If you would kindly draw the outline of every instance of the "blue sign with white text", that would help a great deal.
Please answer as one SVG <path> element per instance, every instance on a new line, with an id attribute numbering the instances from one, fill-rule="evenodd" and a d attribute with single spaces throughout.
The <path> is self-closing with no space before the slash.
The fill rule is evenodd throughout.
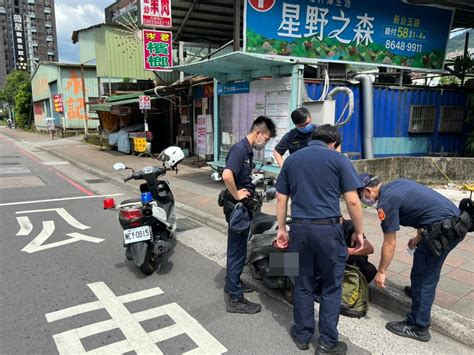
<path id="1" fill-rule="evenodd" d="M 245 81 L 241 82 L 236 82 L 225 84 L 219 84 L 218 87 L 218 95 L 228 95 L 237 94 L 248 93 L 249 91 L 249 83 L 248 81 Z"/>
<path id="2" fill-rule="evenodd" d="M 381 1 L 365 0 L 245 0 L 245 51 L 267 55 L 306 58 L 325 61 L 372 64 L 380 66 L 401 67 L 430 70 L 442 70 L 454 10 L 429 6 L 415 6 L 404 3 L 400 0 L 385 0 Z"/>

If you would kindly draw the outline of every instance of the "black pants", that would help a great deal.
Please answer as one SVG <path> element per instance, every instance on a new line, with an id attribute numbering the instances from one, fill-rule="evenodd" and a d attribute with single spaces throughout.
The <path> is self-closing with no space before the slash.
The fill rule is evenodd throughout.
<path id="1" fill-rule="evenodd" d="M 374 279 L 377 272 L 377 268 L 367 260 L 366 256 L 353 255 L 355 256 L 349 256 L 347 261 L 346 263 L 350 265 L 357 266 L 367 281 L 367 283 L 369 283 Z"/>

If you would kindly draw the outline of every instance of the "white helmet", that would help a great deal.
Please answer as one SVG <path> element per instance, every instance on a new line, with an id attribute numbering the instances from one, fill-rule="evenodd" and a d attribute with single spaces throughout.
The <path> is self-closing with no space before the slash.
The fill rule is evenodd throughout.
<path id="1" fill-rule="evenodd" d="M 173 168 L 179 164 L 184 158 L 185 157 L 183 152 L 180 147 L 175 146 L 171 146 L 167 148 L 160 154 L 159 159 L 163 161 L 166 168 L 169 169 Z"/>

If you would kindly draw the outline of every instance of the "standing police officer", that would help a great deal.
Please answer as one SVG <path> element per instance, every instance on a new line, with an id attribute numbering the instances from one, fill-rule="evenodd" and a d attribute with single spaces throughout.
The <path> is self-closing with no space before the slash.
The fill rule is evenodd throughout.
<path id="1" fill-rule="evenodd" d="M 293 110 L 291 118 L 295 126 L 296 127 L 286 133 L 275 147 L 273 151 L 274 156 L 279 166 L 283 167 L 283 156 L 287 150 L 292 154 L 298 150 L 307 146 L 311 139 L 315 127 L 312 121 L 311 115 L 308 109 L 304 107 Z"/>
<path id="2" fill-rule="evenodd" d="M 302 350 L 307 350 L 315 329 L 314 310 L 314 292 L 317 273 L 321 275 L 321 297 L 319 319 L 319 338 L 316 354 L 331 353 L 345 354 L 348 346 L 343 342 L 339 342 L 337 327 L 339 316 L 343 277 L 347 254 L 344 232 L 340 219 L 339 199 L 342 191 L 355 229 L 352 239 L 355 243 L 355 251 L 359 251 L 363 248 L 362 211 L 357 191 L 361 185 L 356 172 L 348 158 L 336 151 L 341 139 L 336 126 L 322 125 L 315 129 L 312 140 L 307 147 L 298 151 L 285 160 L 276 184 L 277 190 L 278 245 L 283 247 L 289 242 L 289 253 L 299 253 L 299 275 L 294 278 L 293 308 L 295 325 L 291 328 L 290 333 L 297 347 Z M 291 209 L 292 222 L 289 236 L 286 227 L 287 205 L 290 195 L 292 200 Z"/>
<path id="3" fill-rule="evenodd" d="M 254 121 L 249 133 L 238 143 L 232 147 L 227 156 L 225 169 L 222 174 L 223 180 L 227 188 L 227 192 L 232 203 L 235 204 L 239 201 L 243 201 L 245 207 L 245 199 L 249 197 L 254 193 L 255 187 L 252 183 L 251 176 L 254 155 L 253 149 L 260 151 L 276 133 L 275 126 L 272 120 L 264 116 L 260 116 Z M 229 297 L 226 308 L 227 312 L 236 313 L 246 313 L 250 314 L 259 312 L 261 308 L 260 304 L 253 303 L 244 298 L 243 293 L 255 291 L 250 285 L 243 283 L 240 279 L 245 263 L 247 252 L 247 241 L 249 233 L 249 228 L 243 231 L 236 231 L 231 229 L 229 224 L 228 233 L 227 254 L 227 270 L 225 292 L 229 294 Z M 228 224 L 232 211 L 224 206 L 224 211 Z M 251 218 L 251 211 L 247 211 L 250 218 Z"/>
<path id="4" fill-rule="evenodd" d="M 386 328 L 397 335 L 423 341 L 430 341 L 429 329 L 431 308 L 434 301 L 436 288 L 439 279 L 442 266 L 448 254 L 464 237 L 471 222 L 469 215 L 465 213 L 461 214 L 459 209 L 448 199 L 435 191 L 408 179 L 397 179 L 383 185 L 379 179 L 365 173 L 358 175 L 364 187 L 359 190 L 359 195 L 365 205 L 373 205 L 378 201 L 377 208 L 379 217 L 384 235 L 380 264 L 375 279 L 376 286 L 382 289 L 385 285 L 386 273 L 394 254 L 396 246 L 396 232 L 400 229 L 400 225 L 412 227 L 418 229 L 417 235 L 409 240 L 408 248 L 416 248 L 410 277 L 411 281 L 412 306 L 406 320 L 398 322 L 387 322 Z"/>

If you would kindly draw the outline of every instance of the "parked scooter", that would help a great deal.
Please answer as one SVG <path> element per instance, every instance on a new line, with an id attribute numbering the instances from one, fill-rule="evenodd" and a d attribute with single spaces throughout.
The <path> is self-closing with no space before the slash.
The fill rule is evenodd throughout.
<path id="1" fill-rule="evenodd" d="M 272 275 L 270 268 L 270 255 L 273 253 L 283 253 L 286 251 L 274 246 L 276 241 L 278 224 L 276 215 L 270 215 L 262 212 L 261 207 L 265 201 L 269 201 L 274 199 L 276 195 L 275 181 L 274 178 L 267 178 L 264 173 L 259 170 L 258 173 L 262 173 L 265 193 L 256 193 L 254 197 L 255 205 L 256 206 L 251 226 L 251 236 L 248 243 L 248 247 L 247 262 L 251 269 L 252 275 L 254 279 L 261 280 L 267 288 L 274 290 L 282 290 L 285 298 L 288 302 L 292 303 L 293 285 L 289 277 L 278 275 Z M 286 222 L 288 227 L 292 224 L 289 217 Z"/>
<path id="2" fill-rule="evenodd" d="M 167 181 L 158 179 L 165 175 L 167 171 L 172 170 L 178 171 L 177 166 L 184 158 L 184 154 L 179 147 L 172 146 L 163 151 L 157 159 L 163 162 L 163 167 L 145 167 L 137 172 L 121 163 L 116 163 L 113 167 L 116 171 L 127 169 L 133 170 L 131 176 L 125 178 L 124 182 L 131 180 L 142 180 L 146 182 L 140 185 L 141 199 L 131 199 L 123 201 L 116 208 L 112 198 L 104 200 L 104 208 L 115 209 L 118 213 L 118 220 L 124 231 L 123 236 L 123 244 L 126 249 L 126 258 L 136 264 L 144 275 L 149 275 L 159 268 L 162 262 L 163 256 L 171 250 L 175 244 L 176 217 L 174 197 Z"/>

